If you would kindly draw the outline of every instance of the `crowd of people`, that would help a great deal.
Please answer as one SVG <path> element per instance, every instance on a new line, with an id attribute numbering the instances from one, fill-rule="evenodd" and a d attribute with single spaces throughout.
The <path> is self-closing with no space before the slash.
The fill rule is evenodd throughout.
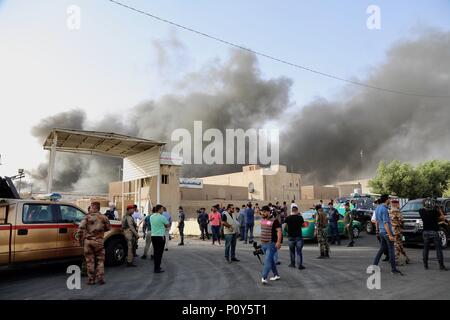
<path id="1" fill-rule="evenodd" d="M 283 228 L 288 241 L 290 263 L 289 267 L 301 270 L 305 269 L 302 250 L 304 245 L 303 232 L 305 221 L 297 205 L 293 200 L 289 210 L 286 202 L 266 205 L 260 208 L 258 204 L 254 205 L 250 202 L 240 208 L 229 203 L 225 208 L 215 204 L 208 214 L 204 207 L 197 211 L 197 220 L 200 230 L 200 240 L 210 239 L 209 225 L 211 231 L 212 245 L 221 245 L 221 240 L 225 241 L 224 250 L 225 261 L 229 263 L 241 261 L 236 257 L 236 247 L 238 240 L 246 244 L 252 244 L 255 249 L 259 248 L 264 256 L 262 276 L 262 283 L 267 284 L 268 280 L 275 281 L 281 279 L 276 265 L 282 264 L 279 260 L 279 251 L 283 242 Z M 141 215 L 136 205 L 128 205 L 122 220 L 122 226 L 127 242 L 127 267 L 135 267 L 134 261 L 141 225 L 145 244 L 141 259 L 147 259 L 148 253 L 154 262 L 154 273 L 162 273 L 161 263 L 164 251 L 168 250 L 172 217 L 164 206 L 156 204 L 150 215 Z M 411 262 L 404 249 L 402 230 L 403 220 L 398 199 L 392 199 L 387 195 L 382 195 L 375 203 L 375 208 L 372 220 L 376 227 L 376 233 L 380 246 L 372 265 L 379 265 L 383 253 L 391 268 L 391 273 L 395 275 L 404 275 L 398 268 Z M 110 229 L 109 220 L 118 220 L 118 215 L 113 203 L 103 216 L 100 212 L 100 203 L 93 202 L 84 220 L 80 224 L 81 240 L 84 247 L 88 276 L 88 284 L 100 283 L 104 285 L 104 257 L 103 234 Z M 330 200 L 326 207 L 321 200 L 315 207 L 314 220 L 314 236 L 317 240 L 320 254 L 317 259 L 330 259 L 330 245 L 341 244 L 338 225 L 341 215 L 334 204 L 334 200 Z M 446 220 L 443 212 L 432 198 L 424 200 L 423 207 L 419 212 L 423 222 L 423 237 L 424 241 L 423 258 L 424 268 L 428 269 L 429 246 L 432 242 L 435 246 L 440 269 L 447 270 L 443 262 L 442 246 L 438 231 L 440 222 Z M 343 220 L 345 232 L 349 240 L 348 247 L 354 247 L 353 229 L 354 213 L 349 202 L 345 202 Z M 178 207 L 178 227 L 180 239 L 179 245 L 184 246 L 184 230 L 186 217 L 183 208 Z M 260 248 L 254 240 L 255 216 L 261 216 Z M 274 275 L 269 279 L 270 271 Z"/>

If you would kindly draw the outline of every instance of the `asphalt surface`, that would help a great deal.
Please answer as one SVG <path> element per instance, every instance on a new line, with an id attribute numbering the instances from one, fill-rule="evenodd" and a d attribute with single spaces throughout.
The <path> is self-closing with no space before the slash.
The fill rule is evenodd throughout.
<path id="1" fill-rule="evenodd" d="M 237 257 L 242 261 L 229 264 L 224 261 L 224 246 L 212 246 L 210 242 L 196 239 L 187 239 L 184 247 L 179 247 L 176 240 L 171 241 L 169 251 L 164 253 L 162 266 L 166 272 L 161 274 L 154 274 L 152 261 L 135 258 L 136 268 L 127 268 L 123 266 L 106 268 L 106 284 L 102 286 L 86 286 L 86 278 L 82 278 L 81 290 L 67 290 L 66 281 L 69 276 L 66 272 L 68 263 L 47 264 L 17 269 L 0 269 L 0 299 L 92 299 L 123 300 L 150 299 L 154 300 L 167 299 L 198 300 L 204 299 L 352 299 L 450 299 L 450 291 L 448 287 L 450 272 L 439 272 L 434 250 L 430 250 L 430 270 L 424 271 L 421 259 L 421 247 L 407 248 L 412 264 L 399 268 L 406 274 L 402 276 L 391 275 L 388 263 L 381 262 L 381 289 L 368 290 L 366 281 L 370 275 L 366 271 L 377 251 L 378 243 L 374 236 L 362 233 L 354 248 L 347 248 L 345 239 L 342 246 L 331 246 L 331 259 L 323 260 L 316 259 L 318 255 L 317 243 L 306 243 L 303 251 L 306 270 L 288 268 L 289 255 L 286 243 L 282 247 L 280 254 L 282 265 L 278 266 L 281 280 L 263 286 L 260 281 L 262 267 L 256 257 L 252 255 L 253 247 L 238 242 Z M 446 264 L 450 267 L 450 251 L 445 249 Z M 142 252 L 143 242 L 141 242 L 138 254 Z"/>

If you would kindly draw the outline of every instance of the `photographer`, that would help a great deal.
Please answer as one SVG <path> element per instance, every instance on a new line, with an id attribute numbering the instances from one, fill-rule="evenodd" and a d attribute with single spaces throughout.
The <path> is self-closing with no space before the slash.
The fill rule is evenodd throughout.
<path id="1" fill-rule="evenodd" d="M 424 267 L 427 271 L 428 267 L 428 259 L 430 243 L 433 242 L 435 246 L 435 248 L 440 270 L 445 271 L 449 270 L 445 266 L 443 262 L 443 256 L 441 240 L 439 234 L 439 221 L 445 221 L 445 217 L 442 211 L 436 204 L 434 199 L 428 198 L 423 201 L 424 208 L 420 209 L 419 213 L 423 222 L 423 237 L 424 241 L 423 256 Z"/>
<path id="2" fill-rule="evenodd" d="M 281 226 L 278 220 L 272 217 L 271 216 L 271 211 L 268 206 L 264 206 L 261 210 L 262 215 L 261 228 L 261 243 L 262 249 L 265 255 L 264 265 L 263 269 L 262 278 L 262 284 L 266 284 L 268 283 L 267 279 L 270 271 L 272 270 L 274 276 L 270 278 L 271 281 L 275 281 L 280 279 L 280 277 L 275 263 L 274 256 L 277 251 L 281 248 L 281 241 L 282 233 Z"/>

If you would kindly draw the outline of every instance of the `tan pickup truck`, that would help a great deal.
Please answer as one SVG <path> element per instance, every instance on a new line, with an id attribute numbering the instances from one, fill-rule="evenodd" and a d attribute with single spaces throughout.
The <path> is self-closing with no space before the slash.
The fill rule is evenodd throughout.
<path id="1" fill-rule="evenodd" d="M 38 261 L 74 258 L 83 256 L 83 250 L 76 236 L 79 224 L 86 214 L 83 210 L 69 203 L 50 201 L 2 198 L 0 192 L 0 266 L 5 266 Z M 127 247 L 120 221 L 111 221 L 111 230 L 105 234 L 106 263 L 110 265 L 122 264 L 125 260 Z"/>

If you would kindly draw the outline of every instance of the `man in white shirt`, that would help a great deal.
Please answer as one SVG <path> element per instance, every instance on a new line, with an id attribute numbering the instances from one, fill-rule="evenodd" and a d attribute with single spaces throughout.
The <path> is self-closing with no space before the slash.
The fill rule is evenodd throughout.
<path id="1" fill-rule="evenodd" d="M 132 217 L 137 225 L 139 225 L 139 224 L 143 217 L 141 213 L 138 210 L 138 209 L 137 205 L 134 205 L 134 214 L 133 212 Z"/>
<path id="2" fill-rule="evenodd" d="M 298 207 L 298 206 L 293 199 L 291 202 L 291 212 L 290 212 L 292 215 L 292 209 L 295 207 L 299 208 Z"/>

